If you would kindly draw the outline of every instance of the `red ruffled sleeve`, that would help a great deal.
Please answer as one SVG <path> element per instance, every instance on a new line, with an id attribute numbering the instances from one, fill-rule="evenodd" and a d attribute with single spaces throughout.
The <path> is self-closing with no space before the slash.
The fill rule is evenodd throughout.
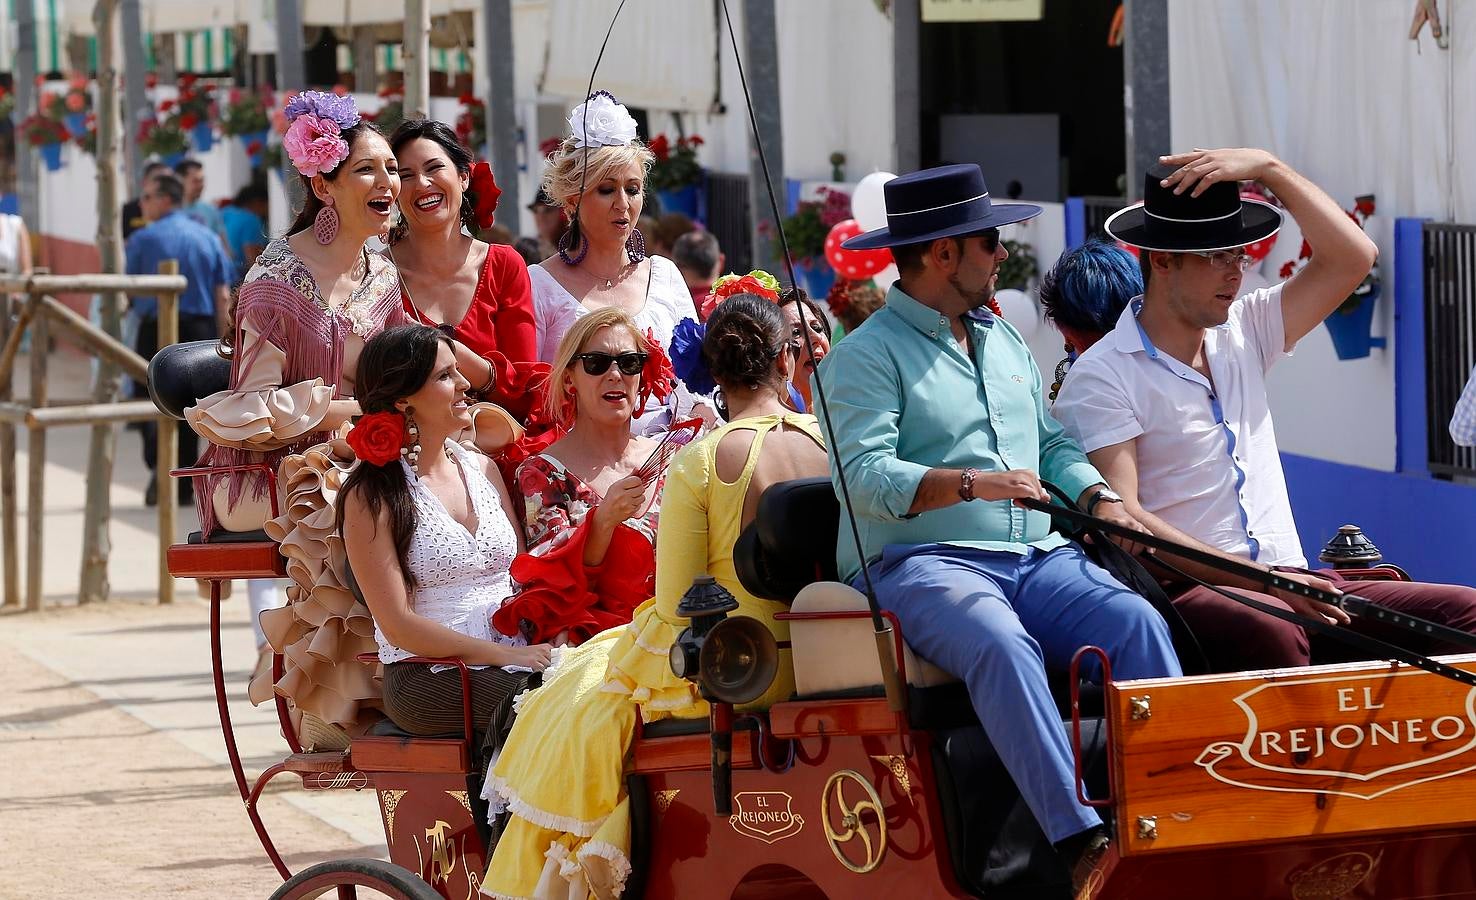
<path id="1" fill-rule="evenodd" d="M 493 613 L 493 626 L 506 635 L 524 634 L 531 643 L 547 642 L 565 630 L 576 644 L 600 631 L 630 622 L 635 608 L 654 594 L 655 570 L 654 548 L 646 537 L 624 524 L 617 526 L 602 564 L 596 568 L 583 565 L 584 549 L 590 526 L 588 519 L 559 546 L 542 555 L 520 554 L 511 565 L 511 578 L 521 586 L 519 594 Z"/>

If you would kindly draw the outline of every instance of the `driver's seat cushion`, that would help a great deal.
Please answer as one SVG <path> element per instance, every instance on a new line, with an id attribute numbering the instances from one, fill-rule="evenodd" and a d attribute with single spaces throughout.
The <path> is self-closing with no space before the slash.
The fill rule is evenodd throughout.
<path id="1" fill-rule="evenodd" d="M 797 695 L 801 697 L 829 696 L 859 693 L 866 689 L 881 688 L 884 684 L 871 621 L 868 616 L 842 619 L 793 620 L 789 623 Z M 865 611 L 869 609 L 866 597 L 858 590 L 840 582 L 826 581 L 807 585 L 795 597 L 790 610 L 796 613 Z M 917 655 L 904 644 L 903 661 L 909 686 L 932 687 L 957 682 L 957 678 Z"/>
<path id="2" fill-rule="evenodd" d="M 229 384 L 231 361 L 219 355 L 218 341 L 209 340 L 172 344 L 161 349 L 150 359 L 148 383 L 150 397 L 161 412 L 176 419 L 184 419 L 184 409 L 197 404 L 200 399 L 226 389 Z"/>

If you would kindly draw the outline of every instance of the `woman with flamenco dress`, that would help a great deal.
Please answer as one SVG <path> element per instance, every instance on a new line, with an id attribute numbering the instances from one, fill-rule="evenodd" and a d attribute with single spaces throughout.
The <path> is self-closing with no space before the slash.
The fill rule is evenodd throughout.
<path id="1" fill-rule="evenodd" d="M 828 474 L 826 455 L 815 418 L 792 411 L 786 385 L 793 371 L 789 325 L 772 299 L 741 294 L 722 302 L 705 325 L 684 324 L 673 354 L 678 373 L 695 391 L 709 382 L 717 387 L 727 422 L 677 453 L 666 478 L 657 548 L 656 595 L 638 608 L 630 625 L 601 632 L 579 647 L 564 650 L 559 661 L 545 672 L 543 686 L 519 698 L 517 720 L 485 783 L 484 798 L 510 813 L 482 887 L 492 897 L 617 897 L 629 873 L 629 820 L 623 775 L 638 715 L 646 723 L 669 717 L 705 718 L 709 710 L 692 683 L 675 677 L 668 664 L 668 651 L 688 622 L 675 614 L 681 598 L 698 575 L 710 574 L 740 602 L 736 613 L 762 620 L 781 642 L 788 640 L 787 626 L 773 617 L 785 606 L 751 596 L 738 582 L 732 552 L 739 531 L 753 519 L 760 494 L 773 483 Z M 793 672 L 787 649 L 781 651 L 778 675 L 770 689 L 746 709 L 765 708 L 793 693 Z"/>

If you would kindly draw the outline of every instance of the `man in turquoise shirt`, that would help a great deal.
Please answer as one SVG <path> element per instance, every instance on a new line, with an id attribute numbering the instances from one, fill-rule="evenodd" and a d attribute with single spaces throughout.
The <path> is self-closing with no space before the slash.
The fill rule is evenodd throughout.
<path id="1" fill-rule="evenodd" d="M 885 185 L 888 227 L 846 241 L 846 249 L 893 248 L 900 275 L 882 308 L 832 350 L 820 367 L 834 433 L 828 435 L 833 476 L 845 475 L 865 558 L 859 560 L 848 529 L 842 527 L 837 552 L 841 574 L 861 587 L 861 566 L 867 565 L 879 604 L 897 616 L 912 649 L 965 681 L 981 723 L 1046 835 L 1079 885 L 1110 858 L 1109 841 L 1096 812 L 1076 801 L 1072 754 L 1045 676 L 1047 666 L 1063 671 L 1080 645 L 1094 644 L 1107 650 L 1117 677 L 1127 679 L 1181 674 L 1166 625 L 1150 605 L 1091 562 L 1075 544 L 1052 532 L 1049 517 L 1013 505 L 1014 498 L 1048 498 L 1039 481 L 1043 474 L 1091 513 L 1142 530 L 1045 408 L 1040 375 L 1019 332 L 989 310 L 998 266 L 1006 257 L 997 228 L 1038 215 L 1040 208 L 1022 204 L 992 205 L 978 165 L 955 165 L 905 175 Z"/>

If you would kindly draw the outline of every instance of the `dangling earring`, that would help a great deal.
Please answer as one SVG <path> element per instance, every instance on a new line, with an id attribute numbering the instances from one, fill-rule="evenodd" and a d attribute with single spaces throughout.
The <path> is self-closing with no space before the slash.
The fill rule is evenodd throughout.
<path id="1" fill-rule="evenodd" d="M 646 245 L 644 237 L 642 233 L 639 229 L 633 229 L 631 236 L 627 240 L 626 247 L 630 264 L 640 263 L 646 256 Z"/>
<path id="2" fill-rule="evenodd" d="M 1054 403 L 1061 388 L 1065 377 L 1076 357 L 1076 350 L 1068 340 L 1064 345 L 1066 356 L 1056 365 L 1054 373 L 1054 380 L 1049 393 L 1049 402 Z"/>
<path id="3" fill-rule="evenodd" d="M 413 417 L 413 407 L 407 407 L 404 413 L 408 446 L 401 451 L 405 458 L 407 463 L 415 474 L 419 477 L 418 463 L 422 448 L 419 439 L 418 428 Z"/>
<path id="4" fill-rule="evenodd" d="M 577 256 L 571 258 L 568 252 L 577 229 L 571 226 L 560 238 L 558 244 L 558 255 L 563 262 L 572 267 L 580 264 L 586 256 L 588 251 L 588 241 L 580 238 L 580 248 Z"/>
<path id="5" fill-rule="evenodd" d="M 328 245 L 334 240 L 338 233 L 340 221 L 335 208 L 328 202 L 319 210 L 314 219 L 313 229 L 316 240 L 322 245 Z"/>

